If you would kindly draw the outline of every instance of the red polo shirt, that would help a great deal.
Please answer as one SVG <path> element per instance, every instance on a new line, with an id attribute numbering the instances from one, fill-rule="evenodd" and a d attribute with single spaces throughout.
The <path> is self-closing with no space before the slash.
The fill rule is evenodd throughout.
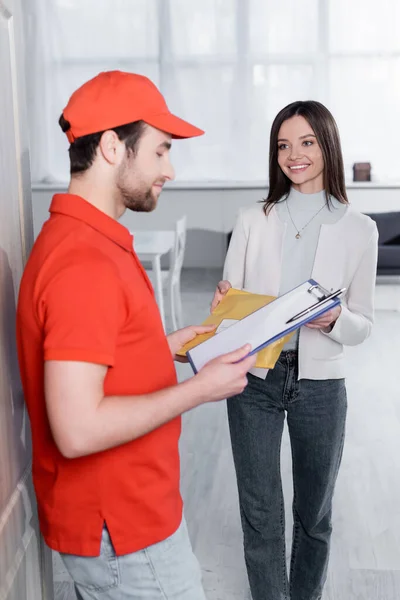
<path id="1" fill-rule="evenodd" d="M 67 459 L 61 455 L 53 439 L 45 407 L 43 369 L 45 360 L 83 361 L 109 366 L 103 387 L 105 396 L 135 395 L 157 391 L 176 383 L 176 373 L 150 283 L 133 249 L 133 239 L 126 228 L 78 196 L 61 194 L 54 197 L 50 209 L 51 214 L 35 243 L 21 282 L 17 314 L 18 351 L 22 381 L 31 424 L 33 449 L 33 475 L 42 534 L 50 547 L 60 552 L 91 556 L 99 555 L 102 528 L 105 521 L 118 555 L 134 552 L 166 538 L 178 529 L 182 516 L 182 502 L 179 490 L 179 461 L 178 444 L 181 424 L 180 417 L 136 440 L 109 450 L 76 459 Z"/>

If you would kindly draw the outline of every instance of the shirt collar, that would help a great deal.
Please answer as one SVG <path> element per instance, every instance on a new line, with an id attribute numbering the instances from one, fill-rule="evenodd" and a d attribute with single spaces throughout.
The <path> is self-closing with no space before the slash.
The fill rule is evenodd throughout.
<path id="1" fill-rule="evenodd" d="M 79 196 L 72 194 L 67 193 L 63 194 L 54 194 L 49 211 L 53 214 L 56 213 L 66 215 L 82 221 L 128 251 L 132 251 L 133 247 L 133 237 L 130 233 L 127 228 Z"/>

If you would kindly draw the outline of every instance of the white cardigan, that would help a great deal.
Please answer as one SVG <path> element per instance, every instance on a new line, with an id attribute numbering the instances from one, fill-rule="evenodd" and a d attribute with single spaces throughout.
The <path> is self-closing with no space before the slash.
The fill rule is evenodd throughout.
<path id="1" fill-rule="evenodd" d="M 301 327 L 299 341 L 299 379 L 333 379 L 345 377 L 343 354 L 343 345 L 357 345 L 364 341 L 370 334 L 373 321 L 375 280 L 376 276 L 378 231 L 374 221 L 348 206 L 342 218 L 334 224 L 322 224 L 311 276 L 327 289 L 336 289 L 344 287 L 348 290 L 342 298 L 342 311 L 332 331 L 327 334 L 305 327 Z M 233 287 L 256 293 L 278 296 L 280 287 L 283 243 L 287 225 L 280 220 L 274 206 L 266 217 L 263 211 L 263 204 L 259 203 L 249 209 L 241 211 L 234 229 L 226 258 L 223 278 L 229 281 Z M 264 378 L 268 371 L 264 369 L 253 369 L 251 373 Z"/>

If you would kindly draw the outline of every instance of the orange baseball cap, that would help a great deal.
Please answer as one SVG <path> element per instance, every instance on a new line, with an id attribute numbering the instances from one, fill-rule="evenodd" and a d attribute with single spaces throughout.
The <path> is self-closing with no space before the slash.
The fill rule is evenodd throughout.
<path id="1" fill-rule="evenodd" d="M 63 112 L 64 119 L 70 123 L 70 129 L 66 132 L 69 142 L 73 143 L 75 139 L 90 134 L 100 132 L 140 120 L 167 133 L 171 134 L 173 138 L 188 138 L 202 135 L 204 131 L 175 116 L 169 111 L 164 98 L 156 86 L 146 76 L 120 71 L 110 71 L 101 73 L 84 84 L 73 93 Z"/>

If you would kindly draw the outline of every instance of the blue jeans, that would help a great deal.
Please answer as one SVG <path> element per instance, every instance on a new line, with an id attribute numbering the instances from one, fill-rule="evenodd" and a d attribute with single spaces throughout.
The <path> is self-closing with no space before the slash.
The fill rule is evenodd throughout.
<path id="1" fill-rule="evenodd" d="M 100 553 L 99 557 L 85 557 L 67 554 L 60 554 L 65 566 L 74 582 L 78 600 L 206 600 L 201 582 L 201 573 L 199 565 L 192 551 L 185 520 L 183 520 L 181 525 L 175 533 L 167 539 L 132 554 L 116 556 L 107 528 L 103 528 Z"/>
<path id="2" fill-rule="evenodd" d="M 246 564 L 253 600 L 320 600 L 326 578 L 331 534 L 332 497 L 343 450 L 347 405 L 345 380 L 297 380 L 297 352 L 283 352 L 275 367 L 264 380 L 249 374 L 249 382 L 243 393 L 227 401 L 231 440 L 238 485 Z M 293 508 L 294 525 L 289 586 L 285 557 L 285 527 L 284 506 L 280 468 L 280 452 L 286 410 L 292 453 L 294 491 Z"/>

